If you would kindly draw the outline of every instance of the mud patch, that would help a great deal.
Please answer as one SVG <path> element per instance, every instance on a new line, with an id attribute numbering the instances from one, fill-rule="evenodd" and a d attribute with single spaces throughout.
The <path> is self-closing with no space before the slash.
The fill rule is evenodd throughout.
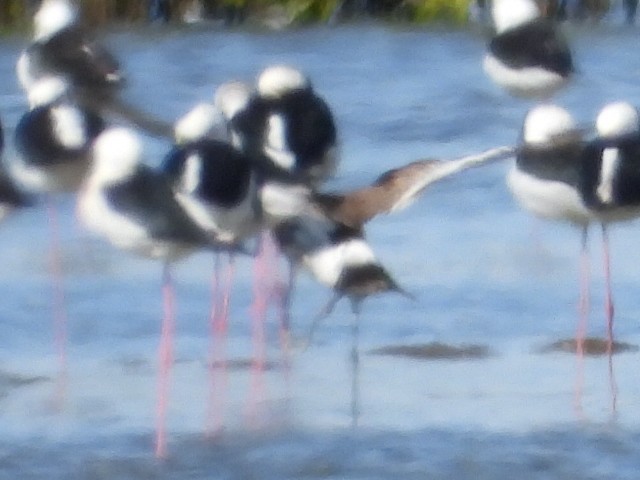
<path id="1" fill-rule="evenodd" d="M 6 397 L 13 389 L 31 386 L 41 383 L 52 381 L 48 376 L 32 376 L 15 373 L 0 371 L 0 398 Z"/>
<path id="2" fill-rule="evenodd" d="M 577 351 L 577 344 L 576 339 L 560 339 L 537 349 L 537 353 L 545 354 L 561 352 L 575 354 Z M 584 346 L 584 354 L 591 356 L 599 356 L 607 354 L 607 339 L 590 337 L 585 339 Z M 617 354 L 627 352 L 635 352 L 639 350 L 639 346 L 623 342 L 613 342 L 612 349 L 612 353 Z"/>
<path id="3" fill-rule="evenodd" d="M 224 362 L 220 361 L 216 361 L 208 364 L 209 368 L 220 369 L 227 368 L 227 370 L 236 371 L 248 370 L 257 366 L 252 358 L 238 358 L 236 359 L 230 359 Z M 266 360 L 260 366 L 260 368 L 265 371 L 273 371 L 281 366 L 280 362 Z"/>
<path id="4" fill-rule="evenodd" d="M 476 344 L 469 344 L 453 345 L 437 342 L 432 343 L 407 345 L 393 345 L 377 348 L 367 352 L 372 355 L 382 355 L 402 357 L 423 360 L 472 360 L 485 359 L 494 356 L 488 346 Z"/>

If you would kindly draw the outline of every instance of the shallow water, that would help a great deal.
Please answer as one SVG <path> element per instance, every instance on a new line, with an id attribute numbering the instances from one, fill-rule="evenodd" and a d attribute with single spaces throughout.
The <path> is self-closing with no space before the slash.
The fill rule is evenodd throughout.
<path id="1" fill-rule="evenodd" d="M 640 387 L 636 379 L 640 354 L 633 349 L 613 357 L 618 402 L 613 413 L 607 358 L 598 355 L 585 359 L 582 410 L 575 409 L 578 363 L 567 352 L 539 353 L 548 344 L 573 337 L 577 316 L 579 233 L 568 227 L 538 222 L 517 208 L 504 184 L 507 162 L 465 173 L 433 187 L 409 210 L 374 221 L 367 236 L 385 265 L 416 301 L 389 295 L 365 302 L 361 333 L 362 413 L 358 430 L 350 430 L 348 359 L 351 315 L 345 301 L 321 327 L 310 349 L 295 354 L 289 380 L 276 366 L 280 359 L 276 320 L 268 322 L 268 355 L 273 367 L 267 371 L 260 403 L 249 399 L 256 388 L 247 361 L 253 352 L 250 335 L 251 263 L 240 258 L 233 296 L 228 348 L 231 361 L 227 397 L 218 397 L 217 421 L 225 425 L 224 436 L 206 442 L 203 437 L 210 386 L 207 372 L 209 287 L 213 258 L 201 252 L 177 265 L 179 314 L 176 363 L 169 420 L 169 460 L 159 463 L 151 455 L 160 310 L 160 265 L 122 253 L 84 233 L 73 217 L 73 197 L 59 199 L 70 323 L 69 374 L 65 404 L 55 405 L 56 361 L 52 338 L 46 212 L 40 207 L 15 215 L 0 227 L 0 293 L 0 478 L 399 478 L 636 478 L 640 460 Z M 107 38 L 129 71 L 128 100 L 169 121 L 188 110 L 193 103 L 210 98 L 216 85 L 231 78 L 252 79 L 261 68 L 275 62 L 289 62 L 305 70 L 335 111 L 340 133 L 343 163 L 331 189 L 364 185 L 385 170 L 422 157 L 451 158 L 516 141 L 523 116 L 531 103 L 512 99 L 490 83 L 481 70 L 484 37 L 474 32 L 352 26 L 273 33 L 223 32 L 204 30 L 117 32 Z M 569 31 L 581 75 L 557 100 L 583 122 L 591 122 L 604 102 L 624 98 L 640 106 L 640 57 L 635 52 L 638 30 L 604 27 Z M 612 229 L 617 340 L 639 345 L 637 222 Z M 0 46 L 0 113 L 9 134 L 26 105 L 12 73 L 22 42 L 15 38 Z M 420 359 L 374 353 L 376 348 L 434 344 L 454 346 L 476 345 L 488 354 L 466 358 Z M 293 305 L 294 335 L 303 336 L 313 315 L 331 295 L 303 276 Z M 593 279 L 590 336 L 603 336 L 604 322 L 600 243 L 595 229 L 591 241 Z M 168 144 L 145 136 L 149 164 L 157 164 Z"/>

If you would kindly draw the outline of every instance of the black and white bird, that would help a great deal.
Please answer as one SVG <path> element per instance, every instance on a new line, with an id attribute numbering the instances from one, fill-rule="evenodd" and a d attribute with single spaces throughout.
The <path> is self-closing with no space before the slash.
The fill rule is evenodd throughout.
<path id="1" fill-rule="evenodd" d="M 50 233 L 49 240 L 53 294 L 53 320 L 59 368 L 56 396 L 61 404 L 65 400 L 67 326 L 66 295 L 64 285 L 64 271 L 61 253 L 57 201 L 57 194 L 77 190 L 89 169 L 91 148 L 94 139 L 104 129 L 104 122 L 100 117 L 68 100 L 67 96 L 69 85 L 60 77 L 43 77 L 30 86 L 28 93 L 31 108 L 19 120 L 14 133 L 15 154 L 11 157 L 7 167 L 12 179 L 20 189 L 32 195 L 44 195 L 46 199 L 47 214 Z"/>
<path id="2" fill-rule="evenodd" d="M 31 86 L 28 93 L 31 109 L 20 118 L 15 130 L 15 143 L 16 155 L 11 164 L 12 174 L 25 190 L 34 193 L 48 193 L 75 191 L 83 180 L 90 166 L 90 156 L 93 140 L 104 130 L 105 124 L 101 117 L 69 100 L 68 95 L 69 84 L 60 77 L 44 77 Z"/>
<path id="3" fill-rule="evenodd" d="M 491 4 L 493 20 L 496 32 L 488 46 L 488 51 L 484 58 L 484 70 L 494 82 L 516 96 L 534 98 L 548 98 L 568 83 L 575 72 L 571 51 L 557 24 L 550 20 L 542 17 L 535 0 L 493 0 Z"/>
<path id="4" fill-rule="evenodd" d="M 234 249 L 242 248 L 246 241 L 262 228 L 261 213 L 256 194 L 256 173 L 252 162 L 246 155 L 226 142 L 209 138 L 213 136 L 226 136 L 227 132 L 215 132 L 215 128 L 220 125 L 213 105 L 205 103 L 196 106 L 176 123 L 175 131 L 176 143 L 164 160 L 162 168 L 170 181 L 176 198 L 186 212 L 211 238 L 216 244 L 228 246 L 227 252 L 216 250 L 212 287 L 212 301 L 210 319 L 212 336 L 211 347 L 211 399 L 209 411 L 209 424 L 206 428 L 211 435 L 220 428 L 219 422 L 212 419 L 224 416 L 215 410 L 222 408 L 214 396 L 226 396 L 216 384 L 216 365 L 225 365 L 224 355 L 228 325 L 230 298 L 235 267 Z M 221 256 L 227 253 L 224 283 L 220 281 Z M 226 377 L 223 370 L 221 377 Z"/>
<path id="5" fill-rule="evenodd" d="M 610 256 L 608 225 L 611 223 L 632 220 L 640 216 L 640 116 L 637 109 L 627 102 L 615 102 L 607 105 L 599 112 L 596 122 L 597 137 L 586 146 L 583 160 L 582 189 L 584 201 L 592 215 L 594 223 L 600 223 L 602 232 L 605 281 L 605 314 L 607 322 L 607 348 L 609 355 L 612 351 L 614 338 L 613 332 L 614 307 L 611 283 Z"/>
<path id="6" fill-rule="evenodd" d="M 83 100 L 99 101 L 110 98 L 123 86 L 124 76 L 118 61 L 102 44 L 98 42 L 82 24 L 78 10 L 71 0 L 43 0 L 34 16 L 34 34 L 33 41 L 20 56 L 17 65 L 18 78 L 25 91 L 29 91 L 37 80 L 54 75 L 64 77 L 70 84 L 74 93 L 81 96 Z"/>
<path id="7" fill-rule="evenodd" d="M 338 163 L 337 133 L 334 119 L 328 104 L 315 92 L 309 79 L 300 71 L 290 66 L 276 65 L 264 69 L 258 76 L 256 90 L 245 106 L 240 102 L 235 103 L 236 109 L 230 123 L 230 129 L 237 145 L 246 153 L 252 157 L 261 160 L 261 168 L 271 176 L 279 175 L 297 179 L 302 182 L 314 185 L 318 185 L 334 173 Z"/>
<path id="8" fill-rule="evenodd" d="M 544 104 L 531 109 L 526 115 L 523 126 L 515 164 L 508 174 L 507 183 L 514 197 L 524 209 L 543 219 L 566 221 L 579 226 L 586 226 L 591 220 L 591 214 L 584 202 L 581 191 L 581 176 L 582 152 L 584 145 L 583 132 L 568 111 L 556 105 Z"/>
<path id="9" fill-rule="evenodd" d="M 268 187 L 269 195 L 277 194 L 277 209 L 283 207 L 287 213 L 296 208 L 300 195 L 305 196 L 308 187 L 318 185 L 332 175 L 337 165 L 337 139 L 335 123 L 328 105 L 314 90 L 309 79 L 300 71 L 290 66 L 276 65 L 265 69 L 258 75 L 255 90 L 240 82 L 230 82 L 219 87 L 215 95 L 214 104 L 227 124 L 230 141 L 253 161 L 258 173 L 258 198 L 263 211 L 265 224 L 267 228 L 275 223 L 273 217 L 279 217 L 284 213 L 271 208 L 272 202 L 264 198 Z M 254 309 L 256 319 L 266 316 L 268 299 L 272 297 L 276 250 L 269 232 L 265 231 L 260 239 L 258 256 L 256 260 L 256 277 Z M 281 313 L 283 327 L 288 324 L 287 313 Z M 285 287 L 282 297 L 287 298 L 289 287 Z M 255 320 L 256 325 L 264 321 Z"/>
<path id="10" fill-rule="evenodd" d="M 170 180 L 178 201 L 185 210 L 202 229 L 209 233 L 214 241 L 221 244 L 235 245 L 254 234 L 260 226 L 260 213 L 256 199 L 256 183 L 255 172 L 251 159 L 228 143 L 206 137 L 215 124 L 213 107 L 203 104 L 197 106 L 176 124 L 176 143 L 164 160 L 162 169 Z"/>
<path id="11" fill-rule="evenodd" d="M 118 60 L 83 23 L 79 10 L 73 0 L 42 0 L 34 16 L 34 35 L 33 40 L 19 57 L 16 70 L 19 81 L 25 91 L 30 91 L 33 85 L 44 77 L 62 76 L 70 85 L 69 92 L 82 106 L 103 115 L 115 116 L 146 131 L 155 136 L 171 138 L 172 126 L 160 119 L 123 100 L 120 94 L 125 84 L 125 75 Z"/>
<path id="12" fill-rule="evenodd" d="M 88 229 L 106 238 L 116 247 L 163 262 L 163 288 L 164 312 L 160 350 L 160 369 L 157 414 L 156 455 L 163 458 L 166 454 L 166 419 L 169 376 L 173 360 L 173 349 L 172 340 L 175 324 L 173 284 L 170 266 L 172 262 L 200 248 L 209 247 L 212 243 L 206 232 L 201 229 L 184 210 L 175 198 L 168 180 L 162 173 L 154 170 L 142 163 L 142 144 L 134 133 L 124 128 L 111 128 L 102 133 L 96 141 L 93 150 L 93 166 L 78 198 L 78 215 Z"/>
<path id="13" fill-rule="evenodd" d="M 583 138 L 583 129 L 579 128 L 570 113 L 559 106 L 547 104 L 532 108 L 525 117 L 521 139 L 515 164 L 508 174 L 507 183 L 512 194 L 522 207 L 542 219 L 566 222 L 580 229 L 581 239 L 579 318 L 576 336 L 576 350 L 581 366 L 583 356 L 590 305 L 590 265 L 588 247 L 588 228 L 594 218 L 593 213 L 587 204 L 584 189 L 584 158 L 585 142 Z M 579 405 L 581 394 L 581 378 L 576 391 L 576 399 Z"/>

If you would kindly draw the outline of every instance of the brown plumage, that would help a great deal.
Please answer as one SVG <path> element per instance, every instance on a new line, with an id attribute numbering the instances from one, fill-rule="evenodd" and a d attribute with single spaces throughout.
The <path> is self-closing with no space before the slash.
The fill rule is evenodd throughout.
<path id="1" fill-rule="evenodd" d="M 505 159 L 515 154 L 515 149 L 510 147 L 498 147 L 476 155 L 472 155 L 448 161 L 443 161 L 432 159 L 419 160 L 398 168 L 390 170 L 382 174 L 372 185 L 345 193 L 313 193 L 313 200 L 323 210 L 325 214 L 333 220 L 355 229 L 359 229 L 366 223 L 374 217 L 381 214 L 386 214 L 406 208 L 431 184 L 462 171 L 494 161 Z"/>

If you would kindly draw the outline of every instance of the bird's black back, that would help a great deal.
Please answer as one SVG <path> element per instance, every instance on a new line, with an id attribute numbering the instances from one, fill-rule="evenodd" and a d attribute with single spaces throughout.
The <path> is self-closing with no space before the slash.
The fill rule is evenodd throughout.
<path id="1" fill-rule="evenodd" d="M 37 165 L 51 165 L 71 161 L 87 153 L 91 143 L 105 128 L 105 122 L 101 117 L 88 110 L 80 110 L 84 123 L 85 133 L 87 141 L 82 147 L 75 149 L 68 148 L 61 144 L 56 137 L 51 110 L 55 105 L 43 105 L 26 112 L 20 119 L 15 131 L 15 142 L 17 151 L 30 163 Z"/>
<path id="2" fill-rule="evenodd" d="M 165 177 L 146 166 L 140 165 L 132 176 L 122 182 L 107 186 L 105 190 L 105 197 L 112 208 L 119 213 L 128 217 L 147 230 L 149 236 L 158 240 L 164 240 L 196 245 L 203 245 L 207 243 L 206 234 L 192 222 L 176 201 Z"/>
<path id="3" fill-rule="evenodd" d="M 612 207 L 640 206 L 640 137 L 636 134 L 613 140 L 595 139 L 584 148 L 580 190 L 586 205 L 597 210 L 605 210 Z M 598 196 L 598 188 L 603 180 L 601 176 L 604 151 L 609 148 L 614 148 L 618 150 L 619 160 L 613 173 L 611 188 L 611 198 L 605 201 Z"/>
<path id="4" fill-rule="evenodd" d="M 529 174 L 541 180 L 553 181 L 557 181 L 565 183 L 572 187 L 578 187 L 581 181 L 580 176 L 581 164 L 583 160 L 583 144 L 579 142 L 569 144 L 556 146 L 552 146 L 547 148 L 542 147 L 522 146 L 518 152 L 516 159 L 516 164 L 519 170 Z"/>
<path id="5" fill-rule="evenodd" d="M 296 169 L 305 170 L 314 166 L 321 160 L 327 149 L 336 143 L 336 130 L 332 114 L 327 104 L 310 90 L 295 90 L 272 102 L 271 111 L 276 114 L 281 113 L 287 120 L 285 133 L 287 143 L 297 159 Z"/>
<path id="6" fill-rule="evenodd" d="M 33 48 L 38 50 L 36 57 L 41 64 L 43 70 L 62 74 L 76 87 L 88 88 L 97 92 L 114 88 L 120 85 L 121 81 L 115 80 L 121 76 L 119 62 L 106 48 L 96 41 L 86 32 L 82 26 L 74 24 L 60 31 L 44 42 L 34 44 Z"/>
<path id="7" fill-rule="evenodd" d="M 240 136 L 242 149 L 254 159 L 265 172 L 274 173 L 281 168 L 264 155 L 268 122 L 269 116 L 280 115 L 285 119 L 285 143 L 295 157 L 295 164 L 289 173 L 304 179 L 306 171 L 322 162 L 327 149 L 336 143 L 336 129 L 333 117 L 327 103 L 308 89 L 301 89 L 289 92 L 275 99 L 267 99 L 257 96 L 253 96 L 246 108 L 238 113 L 230 122 L 230 128 Z"/>
<path id="8" fill-rule="evenodd" d="M 514 68 L 522 68 L 540 66 L 551 70 L 563 76 L 567 76 L 574 71 L 572 56 L 567 42 L 558 31 L 554 23 L 545 19 L 538 19 L 498 34 L 490 41 L 489 48 L 490 52 L 508 66 Z"/>
<path id="9" fill-rule="evenodd" d="M 252 171 L 252 166 L 247 156 L 238 151 L 227 143 L 211 140 L 203 140 L 186 145 L 174 147 L 164 160 L 163 169 L 173 183 L 178 182 L 185 173 L 188 158 L 195 155 L 200 163 L 201 173 L 195 193 L 204 200 L 223 207 L 231 207 L 241 202 L 246 196 L 250 187 Z"/>

